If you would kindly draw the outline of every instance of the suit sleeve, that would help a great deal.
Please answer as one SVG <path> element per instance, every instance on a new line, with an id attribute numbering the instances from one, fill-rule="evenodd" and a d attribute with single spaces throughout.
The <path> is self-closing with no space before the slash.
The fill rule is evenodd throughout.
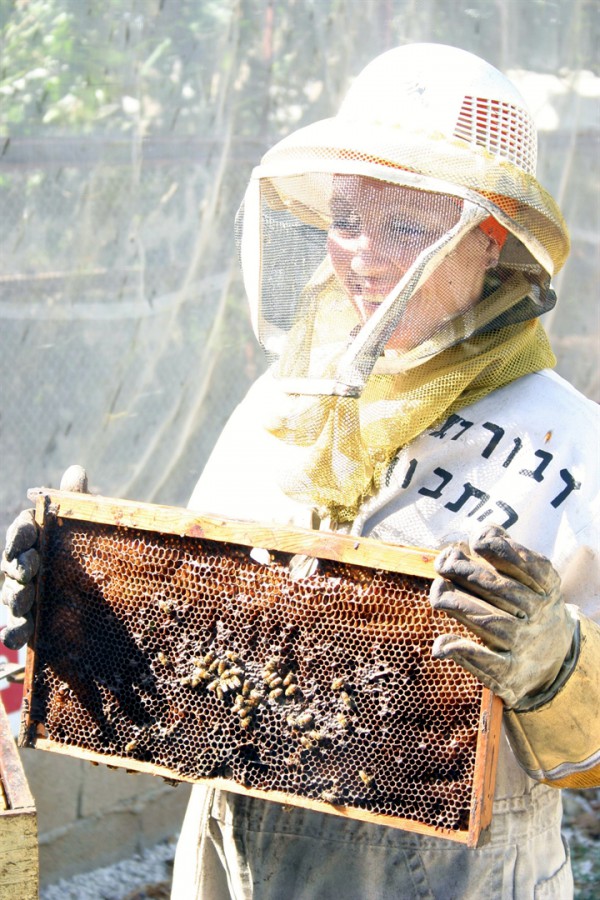
<path id="1" fill-rule="evenodd" d="M 505 724 L 510 742 L 520 764 L 531 777 L 548 785 L 559 788 L 586 788 L 600 786 L 600 625 L 580 613 L 577 640 L 570 673 L 552 697 L 538 706 L 525 710 L 505 710 Z"/>

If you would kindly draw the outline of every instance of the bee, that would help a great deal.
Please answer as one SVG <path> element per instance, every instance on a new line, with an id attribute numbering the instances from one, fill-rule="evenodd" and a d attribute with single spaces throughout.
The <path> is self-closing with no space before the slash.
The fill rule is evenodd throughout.
<path id="1" fill-rule="evenodd" d="M 342 713 L 337 713 L 336 718 L 338 722 L 342 728 L 347 728 L 349 725 L 349 721 L 347 717 L 347 716 Z"/>
<path id="2" fill-rule="evenodd" d="M 374 775 L 371 774 L 362 769 L 357 773 L 367 788 L 370 788 L 373 784 L 375 779 Z"/>
<path id="3" fill-rule="evenodd" d="M 162 665 L 167 665 L 170 661 L 166 654 L 162 651 L 159 651 L 157 655 L 158 662 Z"/>
<path id="4" fill-rule="evenodd" d="M 285 688 L 285 697 L 294 697 L 301 691 L 297 684 L 291 684 Z"/>
<path id="5" fill-rule="evenodd" d="M 271 689 L 273 689 L 281 687 L 283 683 L 283 679 L 277 675 L 273 675 L 266 679 L 265 680 Z"/>
<path id="6" fill-rule="evenodd" d="M 345 686 L 345 679 L 340 677 L 333 679 L 331 687 L 333 691 L 338 691 L 342 690 Z"/>
<path id="7" fill-rule="evenodd" d="M 138 741 L 134 739 L 126 743 L 125 750 L 127 753 L 131 753 L 136 749 L 138 745 Z"/>
<path id="8" fill-rule="evenodd" d="M 286 688 L 294 684 L 295 680 L 295 676 L 293 672 L 289 672 L 285 677 L 283 680 L 283 684 Z"/>
<path id="9" fill-rule="evenodd" d="M 265 668 L 273 671 L 278 668 L 281 663 L 281 657 L 275 656 L 268 659 Z"/>
<path id="10" fill-rule="evenodd" d="M 218 661 L 218 662 L 216 671 L 219 676 L 223 674 L 226 671 L 227 667 L 227 661 L 223 660 Z"/>
<path id="11" fill-rule="evenodd" d="M 356 706 L 355 702 L 352 696 L 346 691 L 341 691 L 340 696 L 344 704 L 350 709 L 355 710 Z"/>
<path id="12" fill-rule="evenodd" d="M 296 722 L 296 726 L 304 730 L 311 728 L 314 723 L 314 715 L 309 711 L 304 713 L 297 717 Z"/>
<path id="13" fill-rule="evenodd" d="M 272 690 L 269 692 L 269 698 L 273 700 L 277 701 L 283 697 L 284 693 L 284 692 L 281 688 L 277 688 Z"/>
<path id="14" fill-rule="evenodd" d="M 338 799 L 336 793 L 331 790 L 325 790 L 320 793 L 320 798 L 324 801 L 331 804 L 335 804 Z"/>

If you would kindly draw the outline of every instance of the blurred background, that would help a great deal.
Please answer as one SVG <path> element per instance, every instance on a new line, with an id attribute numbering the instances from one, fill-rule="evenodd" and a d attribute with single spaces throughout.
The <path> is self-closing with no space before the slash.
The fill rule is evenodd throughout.
<path id="1" fill-rule="evenodd" d="M 513 78 L 528 101 L 540 131 L 539 179 L 560 203 L 574 241 L 570 260 L 555 281 L 560 303 L 544 320 L 558 358 L 558 371 L 594 400 L 600 400 L 598 276 L 599 272 L 600 10 L 597 0 L 0 0 L 0 534 L 25 503 L 28 487 L 58 484 L 63 470 L 74 461 L 87 467 L 93 491 L 150 502 L 184 506 L 223 423 L 264 365 L 250 328 L 233 239 L 234 217 L 251 170 L 272 143 L 295 128 L 333 113 L 351 80 L 372 57 L 393 46 L 414 41 L 447 42 L 479 54 Z M 18 685 L 5 686 L 2 695 L 14 716 L 19 705 Z M 59 826 L 43 811 L 49 834 Z M 135 837 L 139 846 L 150 841 L 149 833 Z M 175 822 L 184 803 L 173 804 Z M 56 874 L 47 861 L 45 878 Z"/>

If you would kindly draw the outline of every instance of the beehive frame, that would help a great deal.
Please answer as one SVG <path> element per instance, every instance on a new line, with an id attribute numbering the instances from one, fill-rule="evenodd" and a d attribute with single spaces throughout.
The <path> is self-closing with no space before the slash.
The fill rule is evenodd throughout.
<path id="1" fill-rule="evenodd" d="M 501 702 L 453 662 L 433 660 L 430 651 L 434 636 L 449 630 L 462 633 L 462 626 L 430 608 L 426 592 L 434 575 L 433 552 L 345 535 L 202 516 L 182 509 L 37 488 L 34 492 L 42 559 L 38 587 L 36 630 L 28 655 L 20 743 L 179 781 L 204 782 L 240 793 L 478 845 L 490 822 L 501 714 Z M 311 577 L 290 576 L 290 559 L 320 560 Z"/>

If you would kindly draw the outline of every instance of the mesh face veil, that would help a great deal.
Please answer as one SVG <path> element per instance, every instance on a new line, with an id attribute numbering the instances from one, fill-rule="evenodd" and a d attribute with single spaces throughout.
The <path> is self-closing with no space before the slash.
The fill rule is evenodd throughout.
<path id="1" fill-rule="evenodd" d="M 337 116 L 297 131 L 271 149 L 253 173 L 242 208 L 241 260 L 255 333 L 274 362 L 269 429 L 282 440 L 307 449 L 306 457 L 285 487 L 289 494 L 340 520 L 352 518 L 361 499 L 377 488 L 381 472 L 400 447 L 448 412 L 529 371 L 549 365 L 554 360 L 535 318 L 554 304 L 549 278 L 561 267 L 568 252 L 568 234 L 557 206 L 535 180 L 536 133 L 525 103 L 511 83 L 493 67 L 466 52 L 439 45 L 412 45 L 383 53 L 357 77 Z"/>

